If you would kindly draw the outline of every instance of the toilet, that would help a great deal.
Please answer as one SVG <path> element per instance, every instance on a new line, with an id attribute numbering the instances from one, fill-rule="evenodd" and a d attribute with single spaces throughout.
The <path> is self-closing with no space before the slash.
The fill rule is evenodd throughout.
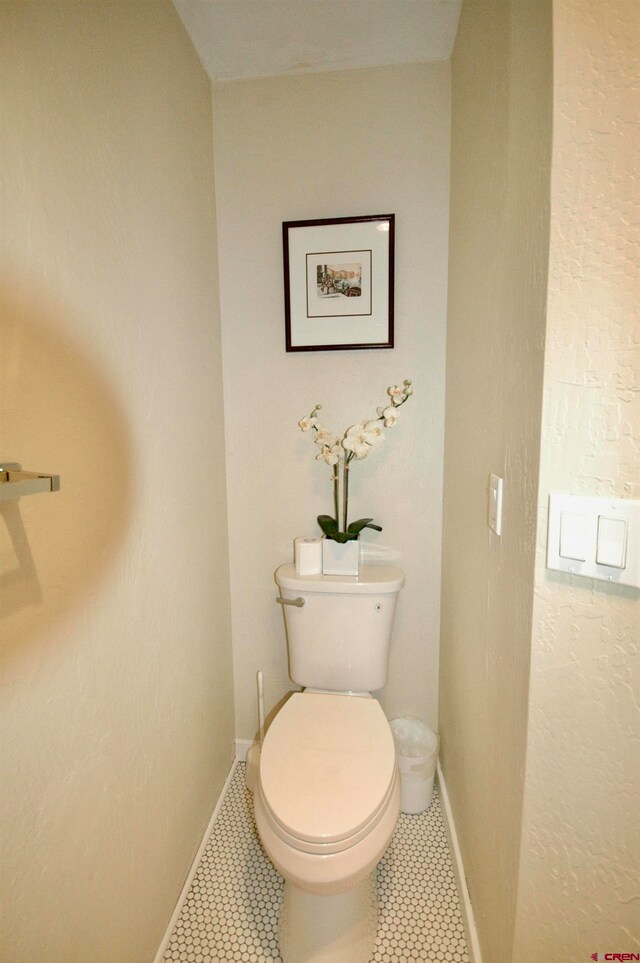
<path id="1" fill-rule="evenodd" d="M 392 733 L 381 706 L 371 694 L 386 685 L 391 631 L 398 593 L 404 584 L 404 572 L 392 566 L 363 566 L 358 576 L 296 576 L 293 564 L 281 566 L 275 574 L 285 618 L 291 680 L 304 688 L 290 697 L 272 721 L 263 742 L 254 796 L 255 821 L 265 851 L 285 880 L 284 897 L 279 923 L 279 942 L 283 963 L 368 963 L 374 950 L 377 926 L 376 866 L 390 842 L 400 809 L 400 782 Z"/>

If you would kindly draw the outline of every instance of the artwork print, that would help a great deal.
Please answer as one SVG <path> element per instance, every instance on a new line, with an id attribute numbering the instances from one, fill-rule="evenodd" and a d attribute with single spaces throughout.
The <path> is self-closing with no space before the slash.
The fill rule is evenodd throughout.
<path id="1" fill-rule="evenodd" d="M 332 263 L 317 266 L 317 294 L 319 298 L 362 297 L 362 263 L 344 264 Z"/>
<path id="2" fill-rule="evenodd" d="M 315 252 L 307 254 L 307 318 L 340 317 L 371 315 L 371 250 L 341 252 Z"/>

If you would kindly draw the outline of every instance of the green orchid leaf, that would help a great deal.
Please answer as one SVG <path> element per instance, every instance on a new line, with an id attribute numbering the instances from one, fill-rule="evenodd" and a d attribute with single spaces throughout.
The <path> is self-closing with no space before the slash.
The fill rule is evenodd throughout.
<path id="1" fill-rule="evenodd" d="M 355 521 L 349 524 L 347 531 L 353 533 L 358 533 L 369 523 L 374 520 L 371 518 L 363 518 Z"/>
<path id="2" fill-rule="evenodd" d="M 337 533 L 330 537 L 341 544 L 345 543 L 351 539 L 348 533 L 341 532 L 337 532 Z"/>
<path id="3" fill-rule="evenodd" d="M 373 524 L 373 518 L 362 518 L 351 523 L 348 527 L 347 532 L 357 535 L 365 528 L 370 528 L 379 531 L 383 531 L 380 526 Z"/>
<path id="4" fill-rule="evenodd" d="M 328 537 L 333 537 L 338 531 L 338 526 L 336 520 L 330 516 L 326 515 L 321 515 L 317 517 L 317 521 L 324 534 Z"/>
<path id="5" fill-rule="evenodd" d="M 325 536 L 328 540 L 333 540 L 341 544 L 345 544 L 346 542 L 358 539 L 358 535 L 355 533 L 335 531 Z"/>

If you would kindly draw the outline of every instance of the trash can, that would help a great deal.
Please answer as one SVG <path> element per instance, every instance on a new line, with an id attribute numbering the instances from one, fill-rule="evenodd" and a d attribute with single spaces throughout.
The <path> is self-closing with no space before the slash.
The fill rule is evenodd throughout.
<path id="1" fill-rule="evenodd" d="M 436 734 L 418 718 L 407 716 L 392 720 L 390 724 L 393 733 L 401 779 L 401 812 L 411 814 L 418 814 L 430 807 L 436 767 L 438 739 Z"/>

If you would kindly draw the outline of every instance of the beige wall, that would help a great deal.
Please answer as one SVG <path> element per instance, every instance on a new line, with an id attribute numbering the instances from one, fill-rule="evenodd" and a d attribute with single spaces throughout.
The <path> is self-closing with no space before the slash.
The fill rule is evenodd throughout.
<path id="1" fill-rule="evenodd" d="M 170 3 L 4 3 L 0 6 L 3 74 L 2 343 L 0 355 L 0 457 L 21 460 L 25 467 L 62 474 L 62 491 L 3 504 L 0 520 L 0 575 L 3 672 L 3 958 L 12 963 L 146 963 L 153 958 L 230 764 L 233 732 L 221 374 L 215 263 L 210 86 Z"/>
<path id="2" fill-rule="evenodd" d="M 225 379 L 225 402 L 237 736 L 251 739 L 256 727 L 254 673 L 263 668 L 268 708 L 290 688 L 283 625 L 272 575 L 279 564 L 291 559 L 293 537 L 317 533 L 316 515 L 332 510 L 329 470 L 316 462 L 310 437 L 299 432 L 297 421 L 320 402 L 327 425 L 337 431 L 374 414 L 389 384 L 413 378 L 416 395 L 401 411 L 398 425 L 388 432 L 382 449 L 354 467 L 351 482 L 351 517 L 372 516 L 384 526 L 383 534 L 367 533 L 367 544 L 389 554 L 407 570 L 407 583 L 400 600 L 394 636 L 389 683 L 381 698 L 388 714 L 415 712 L 437 726 L 439 590 L 450 95 L 448 62 L 232 83 L 215 87 L 216 168 Z M 287 220 L 395 212 L 396 216 L 396 349 L 285 354 L 281 224 Z"/>
<path id="3" fill-rule="evenodd" d="M 638 38 L 640 34 L 640 7 L 635 0 L 554 0 L 554 150 L 551 201 L 551 243 L 544 404 L 542 430 L 539 537 L 533 632 L 529 732 L 518 915 L 514 961 L 524 963 L 547 959 L 587 959 L 595 951 L 640 952 L 638 901 L 638 815 L 640 808 L 638 761 L 640 668 L 639 591 L 545 571 L 546 503 L 550 490 L 640 499 L 640 414 L 638 332 L 637 174 L 640 169 Z"/>
<path id="4" fill-rule="evenodd" d="M 440 715 L 441 759 L 453 810 L 485 963 L 506 963 L 510 960 L 515 914 L 524 770 L 534 557 L 548 239 L 548 209 L 551 121 L 551 7 L 547 1 L 476 0 L 464 4 L 453 59 L 451 205 L 446 390 L 446 423 Z M 487 527 L 488 475 L 493 472 L 504 477 L 503 535 L 497 536 Z"/>

